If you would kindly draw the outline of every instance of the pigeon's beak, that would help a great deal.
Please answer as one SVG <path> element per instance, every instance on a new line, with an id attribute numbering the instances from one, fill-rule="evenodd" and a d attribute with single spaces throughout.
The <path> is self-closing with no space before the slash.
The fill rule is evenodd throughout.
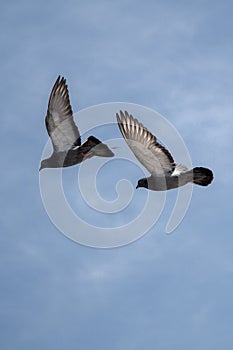
<path id="1" fill-rule="evenodd" d="M 136 188 L 137 189 L 140 187 L 137 185 Z"/>

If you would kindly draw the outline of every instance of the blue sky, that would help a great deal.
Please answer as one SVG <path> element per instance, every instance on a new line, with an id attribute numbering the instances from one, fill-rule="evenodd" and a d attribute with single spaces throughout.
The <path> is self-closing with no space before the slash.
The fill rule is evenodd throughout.
<path id="1" fill-rule="evenodd" d="M 232 343 L 232 240 L 230 214 L 232 201 L 230 197 L 231 172 L 229 162 L 231 154 L 230 129 L 232 79 L 230 75 L 232 53 L 230 44 L 231 2 L 205 1 L 143 1 L 64 1 L 32 2 L 21 0 L 2 3 L 1 18 L 1 117 L 2 163 L 1 186 L 1 250 L 0 329 L 1 349 L 64 349 L 91 349 L 134 350 L 145 349 L 214 350 L 229 348 Z M 177 128 L 189 150 L 194 165 L 204 165 L 214 170 L 215 180 L 209 188 L 194 188 L 191 204 L 183 221 L 172 235 L 165 235 L 165 228 L 177 193 L 169 193 L 164 212 L 155 227 L 141 239 L 125 247 L 109 250 L 99 250 L 82 246 L 69 240 L 54 227 L 45 211 L 40 197 L 38 168 L 43 148 L 48 139 L 44 125 L 49 92 L 58 74 L 64 75 L 68 81 L 72 106 L 75 111 L 104 102 L 122 101 L 140 104 L 156 110 L 163 115 Z M 136 179 L 131 177 L 134 186 Z"/>

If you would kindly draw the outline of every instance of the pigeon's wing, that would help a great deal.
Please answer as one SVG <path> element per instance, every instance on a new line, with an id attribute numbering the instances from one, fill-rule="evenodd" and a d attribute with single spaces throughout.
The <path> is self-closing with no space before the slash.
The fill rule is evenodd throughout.
<path id="1" fill-rule="evenodd" d="M 156 137 L 150 132 L 136 119 L 126 111 L 124 114 L 121 110 L 119 116 L 118 112 L 116 115 L 119 127 L 122 134 L 128 145 L 136 157 L 152 175 L 162 175 L 165 173 L 172 173 L 175 167 L 175 164 L 173 158 L 167 149 L 163 146 L 158 143 Z"/>
<path id="2" fill-rule="evenodd" d="M 80 135 L 77 127 L 74 122 L 73 117 L 72 109 L 70 104 L 68 88 L 67 87 L 65 78 L 59 76 L 56 81 L 51 92 L 49 100 L 47 114 L 45 120 L 46 127 L 49 135 L 52 141 L 53 147 L 55 152 L 62 152 L 67 151 L 72 148 L 81 145 L 81 140 Z"/>

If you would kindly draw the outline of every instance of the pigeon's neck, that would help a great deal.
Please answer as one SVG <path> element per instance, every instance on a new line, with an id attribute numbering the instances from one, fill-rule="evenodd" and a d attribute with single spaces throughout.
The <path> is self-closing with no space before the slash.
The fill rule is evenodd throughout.
<path id="1" fill-rule="evenodd" d="M 172 176 L 165 175 L 163 176 L 151 176 L 147 178 L 148 185 L 148 189 L 149 189 L 157 191 L 164 191 L 175 188 L 179 187 L 179 183 L 178 178 L 177 176 L 172 177 Z"/>
<path id="2" fill-rule="evenodd" d="M 62 152 L 58 153 L 53 153 L 50 158 L 44 159 L 41 163 L 41 169 L 46 168 L 57 168 L 64 167 L 65 157 L 66 159 L 67 152 Z"/>

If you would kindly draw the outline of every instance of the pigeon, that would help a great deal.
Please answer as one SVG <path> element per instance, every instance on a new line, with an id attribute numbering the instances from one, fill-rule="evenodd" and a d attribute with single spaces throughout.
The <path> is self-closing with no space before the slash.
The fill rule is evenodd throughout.
<path id="1" fill-rule="evenodd" d="M 180 187 L 190 183 L 196 184 L 202 186 L 207 186 L 213 181 L 213 174 L 210 169 L 202 167 L 196 167 L 191 170 L 182 165 L 176 165 L 172 156 L 168 150 L 163 145 L 159 144 L 156 137 L 149 131 L 136 119 L 126 111 L 124 114 L 121 110 L 120 114 L 116 113 L 116 116 L 119 128 L 126 142 L 136 157 L 150 173 L 150 177 L 143 178 L 139 180 L 136 189 L 141 187 L 155 191 L 164 191 Z"/>
<path id="2" fill-rule="evenodd" d="M 39 171 L 45 168 L 54 168 L 69 167 L 80 163 L 89 158 L 94 156 L 107 157 L 113 157 L 114 153 L 109 149 L 107 145 L 103 143 L 95 137 L 91 136 L 81 145 L 81 137 L 78 129 L 74 122 L 72 108 L 70 104 L 68 89 L 65 78 L 58 76 L 50 95 L 48 106 L 47 114 L 45 118 L 45 123 L 47 131 L 51 139 L 53 147 L 53 153 L 49 158 L 42 160 Z"/>

